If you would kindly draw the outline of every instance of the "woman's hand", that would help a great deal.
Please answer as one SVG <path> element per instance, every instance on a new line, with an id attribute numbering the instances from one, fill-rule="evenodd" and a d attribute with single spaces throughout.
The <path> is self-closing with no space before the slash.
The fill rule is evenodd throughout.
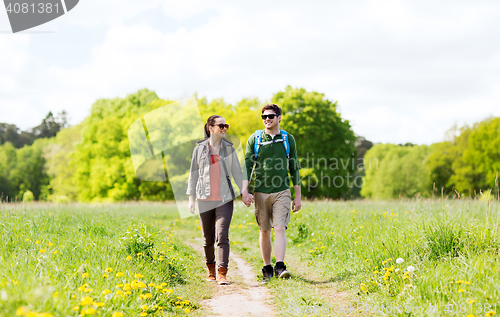
<path id="1" fill-rule="evenodd" d="M 195 212 L 195 207 L 194 196 L 192 195 L 190 195 L 189 198 L 188 208 L 190 212 L 190 213 L 194 214 Z"/>

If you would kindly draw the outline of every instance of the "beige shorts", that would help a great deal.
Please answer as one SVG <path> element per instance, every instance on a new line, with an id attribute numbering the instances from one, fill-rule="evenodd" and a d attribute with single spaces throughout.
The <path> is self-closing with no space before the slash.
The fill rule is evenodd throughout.
<path id="1" fill-rule="evenodd" d="M 254 211 L 257 222 L 261 231 L 265 231 L 269 230 L 278 224 L 282 224 L 287 228 L 290 220 L 291 204 L 291 193 L 289 189 L 286 190 L 270 194 L 258 192 L 254 192 L 255 207 Z"/>

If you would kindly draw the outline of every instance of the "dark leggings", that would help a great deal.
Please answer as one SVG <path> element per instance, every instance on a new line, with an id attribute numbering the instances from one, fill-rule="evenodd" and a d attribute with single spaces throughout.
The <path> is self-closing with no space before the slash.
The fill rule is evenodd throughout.
<path id="1" fill-rule="evenodd" d="M 202 233 L 204 238 L 204 249 L 206 261 L 207 264 L 215 263 L 215 257 L 214 244 L 217 242 L 219 267 L 220 266 L 228 268 L 230 247 L 229 242 L 229 230 L 233 212 L 233 200 L 224 204 L 220 201 L 202 201 L 198 200 L 198 206 L 200 211 L 199 215 Z"/>

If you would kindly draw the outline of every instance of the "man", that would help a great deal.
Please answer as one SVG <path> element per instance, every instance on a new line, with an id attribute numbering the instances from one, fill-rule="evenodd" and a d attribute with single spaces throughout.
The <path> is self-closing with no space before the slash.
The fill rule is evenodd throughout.
<path id="1" fill-rule="evenodd" d="M 247 143 L 245 157 L 245 163 L 246 173 L 244 173 L 242 198 L 245 203 L 255 202 L 255 215 L 260 231 L 259 243 L 264 264 L 263 271 L 263 281 L 267 281 L 273 277 L 273 268 L 271 262 L 272 245 L 271 240 L 271 229 L 274 228 L 275 238 L 274 244 L 276 263 L 274 270 L 274 276 L 282 278 L 289 278 L 290 274 L 284 263 L 286 247 L 286 231 L 290 218 L 290 204 L 294 213 L 301 209 L 301 197 L 299 169 L 297 159 L 296 143 L 292 135 L 281 132 L 279 127 L 282 113 L 281 108 L 274 104 L 268 104 L 262 108 L 262 116 L 265 129 L 262 132 L 258 131 L 250 136 Z M 255 175 L 254 195 L 248 194 L 248 184 L 252 176 L 252 170 Z M 294 186 L 295 196 L 292 204 L 291 197 L 288 169 Z M 255 146 L 256 135 L 260 140 L 257 154 Z M 289 154 L 287 158 L 286 146 L 289 146 Z"/>

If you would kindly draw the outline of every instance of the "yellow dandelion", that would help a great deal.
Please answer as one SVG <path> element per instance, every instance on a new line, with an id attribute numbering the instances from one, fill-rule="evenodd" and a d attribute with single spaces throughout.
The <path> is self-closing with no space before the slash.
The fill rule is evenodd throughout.
<path id="1" fill-rule="evenodd" d="M 142 305 L 140 308 L 143 310 L 148 310 L 149 307 L 146 305 Z"/>
<path id="2" fill-rule="evenodd" d="M 31 240 L 28 238 L 24 240 L 26 241 L 24 242 L 27 242 Z"/>
<path id="3" fill-rule="evenodd" d="M 135 278 L 139 278 L 138 279 L 143 277 L 144 276 L 138 273 L 134 275 Z"/>
<path id="4" fill-rule="evenodd" d="M 129 261 L 133 258 L 131 256 L 127 256 L 126 260 Z M 120 314 L 121 314 L 121 313 L 120 312 Z"/>
<path id="5" fill-rule="evenodd" d="M 103 279 L 104 278 L 108 278 L 109 277 L 108 274 L 104 274 L 106 273 L 102 274 Z"/>
<path id="6" fill-rule="evenodd" d="M 28 310 L 27 309 L 23 307 L 19 307 L 16 311 L 16 315 L 18 316 L 22 316 L 28 313 Z"/>
<path id="7" fill-rule="evenodd" d="M 104 290 L 103 290 L 102 294 L 106 295 L 111 293 L 111 291 L 112 290 L 106 289 Z"/>
<path id="8" fill-rule="evenodd" d="M 114 312 L 112 315 L 112 317 L 124 317 L 124 314 L 120 312 Z"/>
<path id="9" fill-rule="evenodd" d="M 82 316 L 87 315 L 91 315 L 96 313 L 96 310 L 94 308 L 90 307 L 90 308 L 85 309 L 81 311 Z"/>
<path id="10" fill-rule="evenodd" d="M 82 274 L 82 278 L 90 277 L 89 276 L 89 274 L 90 273 L 86 272 Z"/>
<path id="11" fill-rule="evenodd" d="M 465 291 L 464 289 L 458 289 L 457 293 L 458 292 L 461 293 Z"/>
<path id="12" fill-rule="evenodd" d="M 189 313 L 190 311 L 187 307 L 185 310 L 185 313 Z"/>
<path id="13" fill-rule="evenodd" d="M 467 317 L 474 317 L 474 314 L 469 314 L 467 315 L 465 316 Z"/>
<path id="14" fill-rule="evenodd" d="M 38 240 L 34 243 L 39 244 L 40 244 L 40 240 Z"/>
<path id="15" fill-rule="evenodd" d="M 39 252 L 41 253 L 45 253 L 46 251 L 46 249 L 40 249 Z"/>
<path id="16" fill-rule="evenodd" d="M 80 305 L 85 306 L 93 304 L 93 299 L 90 297 L 83 297 L 81 300 Z"/>
<path id="17" fill-rule="evenodd" d="M 494 311 L 490 311 L 485 315 L 487 316 L 491 316 L 495 315 L 495 312 Z"/>
<path id="18" fill-rule="evenodd" d="M 58 296 L 59 292 L 57 291 L 55 291 L 53 295 L 53 298 L 56 298 Z"/>
<path id="19" fill-rule="evenodd" d="M 471 304 L 475 302 L 475 301 L 476 300 L 472 299 L 467 303 Z"/>
<path id="20" fill-rule="evenodd" d="M 73 309 L 75 311 L 79 311 L 80 307 L 81 306 L 74 306 Z"/>
<path id="21" fill-rule="evenodd" d="M 107 267 L 105 270 L 106 273 L 109 273 L 113 271 L 114 270 L 110 267 Z"/>
<path id="22" fill-rule="evenodd" d="M 54 255 L 58 253 L 58 251 L 56 250 L 54 251 L 53 252 Z"/>
<path id="23" fill-rule="evenodd" d="M 116 277 L 122 277 L 123 275 L 123 273 L 122 272 L 118 272 L 117 274 L 116 272 Z"/>
<path id="24" fill-rule="evenodd" d="M 51 243 L 48 243 L 49 248 L 50 247 L 53 246 L 53 243 L 49 242 Z"/>
<path id="25" fill-rule="evenodd" d="M 144 317 L 142 316 L 147 316 L 147 313 L 145 312 L 141 312 L 139 316 Z"/>
<path id="26" fill-rule="evenodd" d="M 97 307 L 103 307 L 104 305 L 104 303 L 100 302 L 96 302 L 93 304 Z"/>

